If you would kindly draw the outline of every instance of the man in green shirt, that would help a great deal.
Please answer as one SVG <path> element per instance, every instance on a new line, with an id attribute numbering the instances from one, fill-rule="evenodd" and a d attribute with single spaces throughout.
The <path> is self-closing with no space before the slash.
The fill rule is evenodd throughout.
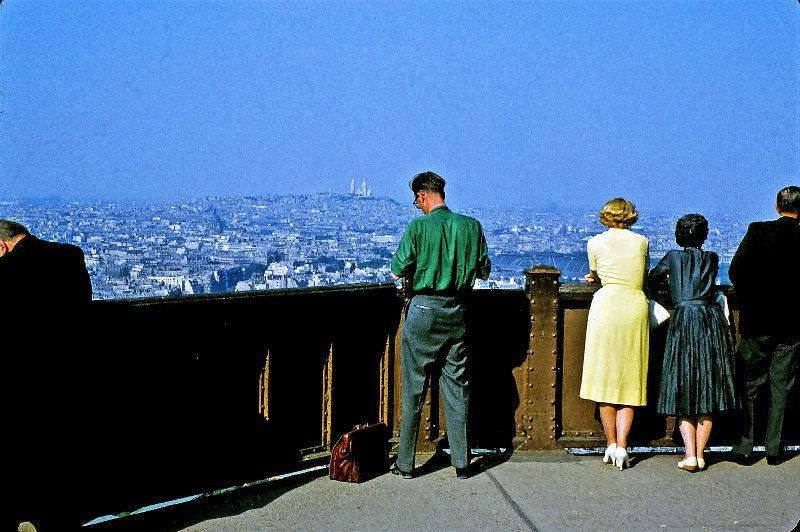
<path id="1" fill-rule="evenodd" d="M 404 323 L 401 342 L 402 378 L 402 415 L 398 456 L 390 471 L 405 478 L 412 478 L 422 403 L 424 399 L 426 378 L 435 368 L 441 371 L 439 382 L 444 400 L 444 410 L 452 463 L 459 478 L 468 478 L 469 450 L 467 439 L 467 424 L 469 400 L 469 382 L 467 372 L 468 349 L 464 316 L 464 296 L 471 290 L 476 279 L 488 279 L 491 267 L 487 246 L 481 225 L 476 219 L 451 212 L 445 204 L 445 180 L 431 171 L 416 175 L 410 184 L 415 197 L 414 204 L 425 214 L 413 220 L 405 231 L 391 265 L 392 276 L 395 280 L 404 278 L 412 293 Z"/>

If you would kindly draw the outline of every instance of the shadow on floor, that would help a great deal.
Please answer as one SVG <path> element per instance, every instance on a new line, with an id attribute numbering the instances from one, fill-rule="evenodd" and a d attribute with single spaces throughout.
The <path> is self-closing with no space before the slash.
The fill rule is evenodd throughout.
<path id="1" fill-rule="evenodd" d="M 327 468 L 289 478 L 271 481 L 258 485 L 238 488 L 221 494 L 217 494 L 177 505 L 128 516 L 92 525 L 82 529 L 92 532 L 170 532 L 184 529 L 209 520 L 234 516 L 255 509 L 262 508 L 286 493 L 327 474 Z"/>
<path id="2" fill-rule="evenodd" d="M 480 454 L 473 454 L 470 463 L 470 471 L 472 476 L 497 466 L 507 461 L 512 457 L 513 453 L 512 449 L 508 448 L 503 451 L 498 449 L 496 452 L 488 452 Z M 429 458 L 423 463 L 415 468 L 414 473 L 414 477 L 421 477 L 448 468 L 452 468 L 450 456 L 444 446 L 440 446 L 438 450 Z M 452 473 L 455 475 L 455 468 Z"/>

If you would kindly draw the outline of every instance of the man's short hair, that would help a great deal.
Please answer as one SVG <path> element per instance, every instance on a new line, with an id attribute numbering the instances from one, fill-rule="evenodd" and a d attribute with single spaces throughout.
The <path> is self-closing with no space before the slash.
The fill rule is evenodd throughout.
<path id="1" fill-rule="evenodd" d="M 437 174 L 433 172 L 427 171 L 416 175 L 409 184 L 411 189 L 415 194 L 421 191 L 435 193 L 439 193 L 444 200 L 445 194 L 445 180 Z"/>
<path id="2" fill-rule="evenodd" d="M 627 228 L 637 222 L 639 214 L 634 204 L 630 201 L 623 198 L 615 198 L 608 201 L 599 212 L 599 219 L 602 224 L 608 227 L 617 228 Z"/>
<path id="3" fill-rule="evenodd" d="M 676 224 L 675 233 L 676 243 L 682 247 L 701 247 L 708 235 L 708 222 L 706 218 L 699 214 L 688 214 L 681 217 Z"/>
<path id="4" fill-rule="evenodd" d="M 20 235 L 24 235 L 26 236 L 30 234 L 28 230 L 22 225 L 16 222 L 3 219 L 0 219 L 0 240 L 9 241 Z"/>
<path id="5" fill-rule="evenodd" d="M 783 213 L 800 214 L 800 187 L 796 186 L 788 186 L 778 192 L 776 203 L 779 211 Z"/>

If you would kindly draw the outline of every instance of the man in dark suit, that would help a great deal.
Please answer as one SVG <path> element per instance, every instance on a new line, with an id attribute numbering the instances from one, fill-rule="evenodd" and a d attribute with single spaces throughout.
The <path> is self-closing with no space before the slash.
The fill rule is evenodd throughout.
<path id="1" fill-rule="evenodd" d="M 92 289 L 82 250 L 76 246 L 42 240 L 33 235 L 22 225 L 8 220 L 0 220 L 0 278 L 3 282 L 4 290 L 11 290 L 9 294 L 4 294 L 4 305 L 8 306 L 12 302 L 29 306 L 41 303 L 61 307 L 84 303 L 91 301 Z"/>
<path id="2" fill-rule="evenodd" d="M 3 476 L 12 492 L 2 511 L 0 530 L 27 520 L 44 530 L 70 530 L 81 526 L 72 497 L 79 497 L 81 473 L 75 436 L 83 429 L 80 422 L 80 376 L 81 330 L 85 330 L 86 312 L 92 297 L 92 288 L 83 253 L 79 247 L 39 239 L 18 223 L 0 219 L 0 321 L 3 341 L 0 345 L 5 363 L 0 385 L 3 395 L 0 407 L 6 452 L 3 458 Z"/>
<path id="3" fill-rule="evenodd" d="M 768 386 L 770 392 L 769 411 L 766 425 L 765 444 L 768 464 L 776 465 L 781 462 L 781 442 L 787 403 L 797 379 L 800 344 L 800 325 L 798 307 L 800 303 L 800 284 L 796 279 L 800 266 L 800 187 L 790 186 L 778 192 L 776 204 L 779 220 L 751 223 L 732 261 L 729 274 L 740 303 L 740 335 L 739 352 L 743 361 L 746 380 L 745 425 L 741 442 L 733 449 L 741 463 L 751 463 L 757 404 Z"/>

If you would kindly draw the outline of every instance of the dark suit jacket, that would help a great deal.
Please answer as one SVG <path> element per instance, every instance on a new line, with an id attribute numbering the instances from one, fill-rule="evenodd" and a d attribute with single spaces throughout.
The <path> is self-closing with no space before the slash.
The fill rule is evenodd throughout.
<path id="1" fill-rule="evenodd" d="M 6 377 L 15 379 L 12 386 L 19 388 L 20 394 L 28 399 L 45 395 L 49 391 L 38 389 L 71 372 L 81 351 L 81 341 L 86 341 L 87 317 L 92 291 L 83 253 L 77 246 L 45 241 L 31 235 L 19 241 L 9 253 L 0 258 L 0 322 L 7 329 L 6 342 L 2 349 L 5 360 L 14 363 L 17 371 Z"/>
<path id="2" fill-rule="evenodd" d="M 0 513 L 13 512 L 10 516 L 3 515 L 0 519 L 27 519 L 42 523 L 42 529 L 48 529 L 39 510 L 58 517 L 71 510 L 69 501 L 80 480 L 77 435 L 86 428 L 81 418 L 84 387 L 82 383 L 87 331 L 92 329 L 87 314 L 92 291 L 83 253 L 77 246 L 45 241 L 31 235 L 21 240 L 0 259 L 0 323 L 4 328 L 5 341 L 0 349 L 4 359 L 4 370 L 0 376 L 0 430 L 14 437 L 7 438 L 8 449 L 2 462 L 3 471 L 14 484 L 14 496 Z M 52 529 L 66 529 L 57 525 Z M 70 479 L 68 484 L 59 479 Z"/>
<path id="3" fill-rule="evenodd" d="M 800 270 L 800 220 L 784 216 L 775 221 L 755 222 L 750 225 L 731 263 L 729 275 L 741 304 L 740 317 L 740 333 L 745 336 L 774 336 L 789 338 L 800 338 L 800 282 L 797 277 Z"/>
<path id="4" fill-rule="evenodd" d="M 0 281 L 4 291 L 2 304 L 7 310 L 19 306 L 28 308 L 37 306 L 48 307 L 66 307 L 91 301 L 92 288 L 83 253 L 77 246 L 46 241 L 30 235 L 17 243 L 11 252 L 0 258 Z"/>

